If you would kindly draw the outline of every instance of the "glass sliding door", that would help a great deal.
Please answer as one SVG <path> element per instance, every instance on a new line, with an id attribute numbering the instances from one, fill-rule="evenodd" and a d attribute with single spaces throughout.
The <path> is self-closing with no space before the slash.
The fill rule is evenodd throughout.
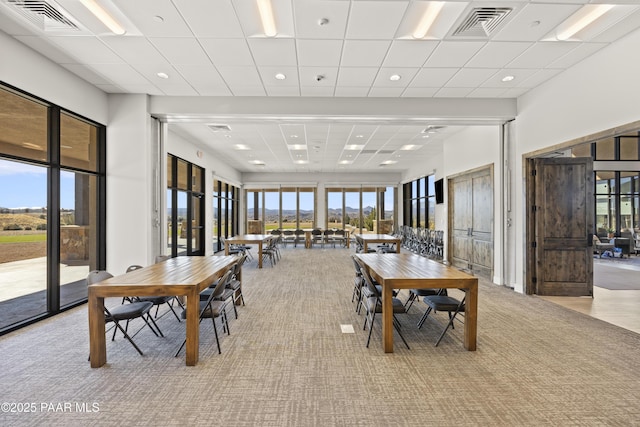
<path id="1" fill-rule="evenodd" d="M 298 191 L 299 205 L 298 209 L 299 221 L 299 228 L 306 229 L 310 229 L 315 227 L 315 190 L 313 189 L 300 188 Z"/>
<path id="2" fill-rule="evenodd" d="M 377 234 L 378 222 L 377 193 L 375 188 L 370 188 L 366 189 L 362 189 L 362 233 L 372 233 Z"/>
<path id="3" fill-rule="evenodd" d="M 329 229 L 335 228 L 336 229 L 344 229 L 343 220 L 344 219 L 343 212 L 343 193 L 341 189 L 339 190 L 327 189 L 327 212 L 326 216 L 327 220 L 326 228 Z"/>
<path id="4" fill-rule="evenodd" d="M 282 189 L 281 195 L 282 203 L 282 208 L 281 212 L 282 218 L 282 229 L 294 229 L 298 228 L 297 204 L 297 200 L 296 193 L 295 189 Z"/>
<path id="5" fill-rule="evenodd" d="M 20 310 L 0 309 L 0 328 L 46 313 L 47 309 L 47 223 L 48 219 L 47 200 L 47 168 L 12 161 L 0 160 L 0 303 L 20 307 Z"/>
<path id="6" fill-rule="evenodd" d="M 264 194 L 264 207 L 265 205 L 264 214 L 264 229 L 268 234 L 272 230 L 280 228 L 280 203 L 279 190 L 275 189 L 265 189 Z"/>
<path id="7" fill-rule="evenodd" d="M 344 229 L 352 233 L 362 233 L 361 220 L 360 190 L 345 189 L 344 196 Z"/>
<path id="8" fill-rule="evenodd" d="M 86 275 L 92 269 L 104 268 L 106 264 L 104 219 L 105 211 L 105 127 L 15 89 L 0 85 L 0 334 L 82 303 L 87 299 Z"/>

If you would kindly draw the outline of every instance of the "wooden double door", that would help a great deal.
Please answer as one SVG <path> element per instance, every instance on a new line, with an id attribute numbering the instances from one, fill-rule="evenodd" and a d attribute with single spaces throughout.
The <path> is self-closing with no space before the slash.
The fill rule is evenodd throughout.
<path id="1" fill-rule="evenodd" d="M 489 279 L 493 278 L 494 242 L 493 224 L 494 220 L 494 199 L 493 166 L 491 165 L 486 167 L 449 178 L 448 183 L 449 216 L 448 220 L 450 225 L 448 243 L 448 258 L 451 265 L 475 275 Z"/>

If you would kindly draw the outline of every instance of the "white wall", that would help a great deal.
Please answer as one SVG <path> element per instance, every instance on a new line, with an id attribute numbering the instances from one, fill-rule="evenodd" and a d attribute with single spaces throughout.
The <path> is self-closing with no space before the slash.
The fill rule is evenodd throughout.
<path id="1" fill-rule="evenodd" d="M 524 287 L 525 197 L 525 179 L 523 175 L 523 155 L 542 148 L 572 140 L 639 120 L 640 114 L 638 95 L 640 91 L 640 61 L 636 60 L 634 54 L 640 47 L 640 31 L 635 31 L 612 45 L 603 49 L 535 90 L 529 92 L 518 99 L 518 114 L 515 124 L 515 143 L 514 150 L 515 162 L 513 169 L 514 206 L 516 210 L 514 216 L 516 235 L 516 290 L 523 291 Z"/>
<path id="2" fill-rule="evenodd" d="M 0 30 L 0 80 L 29 93 L 102 124 L 107 124 L 108 110 L 107 95 L 99 89 L 78 77 L 22 44 Z"/>

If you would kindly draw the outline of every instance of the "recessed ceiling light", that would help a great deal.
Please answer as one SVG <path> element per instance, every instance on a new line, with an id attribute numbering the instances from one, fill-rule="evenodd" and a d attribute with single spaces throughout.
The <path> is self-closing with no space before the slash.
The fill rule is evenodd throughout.
<path id="1" fill-rule="evenodd" d="M 394 164 L 398 162 L 394 160 L 387 160 L 380 163 L 381 166 L 386 165 Z"/>
<path id="2" fill-rule="evenodd" d="M 411 150 L 416 150 L 422 147 L 421 145 L 412 144 L 408 144 L 406 145 L 402 145 L 404 146 L 400 147 L 400 150 L 406 151 Z"/>
<path id="3" fill-rule="evenodd" d="M 168 79 L 169 77 L 170 76 L 166 73 L 162 72 L 159 72 L 158 71 L 157 76 L 163 79 Z"/>
<path id="4" fill-rule="evenodd" d="M 250 160 L 249 163 L 256 165 L 265 165 L 265 162 L 261 160 Z"/>
<path id="5" fill-rule="evenodd" d="M 565 21 L 558 27 L 558 31 L 556 37 L 559 40 L 564 41 L 569 39 L 573 36 L 598 19 L 614 7 L 614 5 L 608 4 L 602 4 L 598 5 L 585 5 Z"/>
<path id="6" fill-rule="evenodd" d="M 441 1 L 431 1 L 428 5 L 417 27 L 412 34 L 415 39 L 421 39 L 425 37 L 442 9 L 445 3 Z"/>
<path id="7" fill-rule="evenodd" d="M 287 146 L 289 150 L 306 150 L 307 148 L 308 147 L 304 144 L 292 144 Z"/>
<path id="8" fill-rule="evenodd" d="M 512 75 L 507 75 L 502 78 L 502 82 L 508 82 L 513 80 L 516 78 Z"/>
<path id="9" fill-rule="evenodd" d="M 351 160 L 343 160 L 339 161 L 339 164 L 344 165 L 348 164 L 352 164 L 354 162 Z"/>
<path id="10" fill-rule="evenodd" d="M 355 138 L 362 138 L 365 136 L 361 134 L 359 134 L 355 136 L 357 137 Z"/>
<path id="11" fill-rule="evenodd" d="M 283 73 L 279 73 L 275 75 L 275 78 L 278 80 L 284 80 L 286 79 L 286 75 L 283 74 Z"/>
<path id="12" fill-rule="evenodd" d="M 309 163 L 308 160 L 297 160 L 293 162 L 296 164 L 307 164 Z"/>
<path id="13" fill-rule="evenodd" d="M 298 138 L 298 135 L 297 134 L 293 134 L 289 136 L 292 138 Z"/>
<path id="14" fill-rule="evenodd" d="M 397 74 L 394 74 L 389 77 L 389 80 L 394 81 L 399 81 L 401 78 L 401 76 Z"/>
<path id="15" fill-rule="evenodd" d="M 429 138 L 429 135 L 427 134 L 423 135 L 422 134 L 422 138 Z"/>
<path id="16" fill-rule="evenodd" d="M 353 144 L 349 144 L 344 147 L 345 150 L 354 150 L 352 151 L 362 150 L 364 147 L 364 145 Z"/>
<path id="17" fill-rule="evenodd" d="M 249 150 L 252 149 L 248 146 L 244 144 L 236 144 L 232 147 L 237 150 Z"/>

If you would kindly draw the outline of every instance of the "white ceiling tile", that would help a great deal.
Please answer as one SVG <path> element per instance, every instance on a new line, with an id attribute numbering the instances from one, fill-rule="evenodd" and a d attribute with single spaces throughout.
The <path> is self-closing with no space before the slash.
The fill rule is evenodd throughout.
<path id="1" fill-rule="evenodd" d="M 205 51 L 216 66 L 254 66 L 254 61 L 251 52 L 245 39 L 210 39 L 200 39 L 200 43 Z"/>
<path id="2" fill-rule="evenodd" d="M 519 83 L 524 81 L 538 71 L 537 69 L 517 69 L 510 68 L 506 69 L 503 69 L 485 81 L 480 87 L 500 88 L 502 87 L 507 88 L 516 87 Z M 512 76 L 515 78 L 512 80 L 507 82 L 503 82 L 502 78 L 506 76 Z"/>
<path id="3" fill-rule="evenodd" d="M 167 68 L 160 68 L 154 64 L 142 63 L 144 64 L 133 64 L 130 66 L 134 69 L 148 80 L 154 84 L 160 85 L 165 84 L 171 84 L 178 85 L 186 84 L 186 82 L 175 68 L 171 67 Z M 160 78 L 158 75 L 159 72 L 163 72 L 170 77 L 167 79 Z"/>
<path id="4" fill-rule="evenodd" d="M 481 49 L 476 54 L 476 55 L 467 62 L 466 67 L 481 68 L 500 68 L 505 66 L 514 59 L 523 53 L 527 49 L 533 45 L 533 43 L 527 42 L 489 42 Z"/>
<path id="5" fill-rule="evenodd" d="M 570 67 L 581 61 L 607 45 L 603 43 L 582 43 L 565 55 L 559 58 L 548 65 L 549 68 L 556 68 L 565 69 Z"/>
<path id="6" fill-rule="evenodd" d="M 337 77 L 338 69 L 337 67 L 300 67 L 299 70 L 300 85 L 307 87 L 329 87 L 333 88 L 335 86 Z"/>
<path id="7" fill-rule="evenodd" d="M 469 93 L 466 97 L 483 98 L 492 98 L 499 97 L 507 90 L 504 88 L 476 88 Z"/>
<path id="8" fill-rule="evenodd" d="M 385 57 L 390 45 L 390 41 L 356 40 L 346 40 L 344 43 L 341 65 L 346 67 L 353 66 L 379 66 Z"/>
<path id="9" fill-rule="evenodd" d="M 170 0 L 112 0 L 113 2 L 142 33 L 148 37 L 189 37 L 194 36 L 181 15 Z M 161 20 L 155 17 L 161 17 Z"/>
<path id="10" fill-rule="evenodd" d="M 403 67 L 421 67 L 438 44 L 436 41 L 410 40 L 394 40 L 383 63 L 383 67 L 392 67 L 396 66 Z"/>
<path id="11" fill-rule="evenodd" d="M 114 82 L 107 79 L 97 72 L 97 70 L 87 65 L 81 64 L 62 64 L 62 66 L 85 80 L 92 84 L 97 85 L 113 85 Z M 123 66 L 130 68 L 127 64 L 123 64 Z"/>
<path id="12" fill-rule="evenodd" d="M 218 72 L 212 64 L 198 65 L 188 65 L 176 64 L 175 68 L 182 76 L 185 80 L 197 84 L 205 84 L 219 86 L 226 86 L 224 81 Z"/>
<path id="13" fill-rule="evenodd" d="M 149 83 L 145 85 L 120 85 L 125 92 L 123 93 L 146 93 L 154 95 L 163 95 L 163 92 L 155 86 Z"/>
<path id="14" fill-rule="evenodd" d="M 193 88 L 195 89 L 198 95 L 203 96 L 232 96 L 233 94 L 229 88 L 225 86 L 221 86 L 213 84 L 205 83 L 192 83 Z"/>
<path id="15" fill-rule="evenodd" d="M 366 87 L 368 89 L 373 83 L 378 72 L 378 68 L 368 67 L 342 67 L 339 69 L 337 85 L 339 86 L 352 87 Z"/>
<path id="16" fill-rule="evenodd" d="M 339 66 L 342 50 L 343 40 L 298 40 L 296 43 L 298 64 L 301 66 Z"/>
<path id="17" fill-rule="evenodd" d="M 463 68 L 456 73 L 445 85 L 445 87 L 474 88 L 480 85 L 489 78 L 499 71 L 499 69 L 483 68 Z"/>
<path id="18" fill-rule="evenodd" d="M 147 62 L 159 64 L 167 63 L 167 59 L 161 55 L 154 45 L 149 42 L 149 40 L 143 37 L 125 37 L 105 36 L 100 38 L 106 44 L 119 56 L 125 61 L 131 63 L 138 63 Z"/>
<path id="19" fill-rule="evenodd" d="M 125 63 L 125 61 L 117 55 L 100 40 L 96 37 L 92 36 L 78 36 L 74 37 L 58 36 L 49 38 L 54 44 L 74 53 L 70 56 L 78 63 L 106 64 L 107 63 Z"/>
<path id="20" fill-rule="evenodd" d="M 443 85 L 458 72 L 459 68 L 422 68 L 416 75 L 410 85 L 410 87 L 439 87 Z"/>
<path id="21" fill-rule="evenodd" d="M 541 84 L 550 79 L 558 74 L 564 70 L 557 69 L 543 69 L 538 71 L 523 81 L 519 81 L 516 86 L 519 87 L 533 88 Z"/>
<path id="22" fill-rule="evenodd" d="M 616 21 L 614 24 L 605 29 L 601 32 L 593 35 L 593 37 L 588 41 L 595 42 L 612 42 L 622 37 L 637 28 L 640 21 L 640 7 L 636 12 Z M 635 5 L 638 0 L 633 0 Z"/>
<path id="23" fill-rule="evenodd" d="M 195 38 L 151 38 L 150 41 L 167 60 L 174 64 L 210 64 L 211 61 Z"/>
<path id="24" fill-rule="evenodd" d="M 211 37 L 216 38 L 244 37 L 241 27 L 232 4 L 227 1 L 211 1 L 199 2 L 191 0 L 172 0 L 192 31 L 195 36 L 205 38 Z"/>
<path id="25" fill-rule="evenodd" d="M 547 4 L 531 3 L 527 4 L 496 33 L 491 39 L 495 41 L 528 41 L 532 42 L 540 40 L 550 31 L 562 22 L 578 9 L 579 5 L 571 5 L 566 2 L 559 2 L 551 4 Z"/>
<path id="26" fill-rule="evenodd" d="M 331 86 L 326 87 L 310 86 L 300 86 L 301 96 L 311 96 L 311 97 L 315 96 L 330 97 L 334 95 L 334 88 Z"/>
<path id="27" fill-rule="evenodd" d="M 403 18 L 408 2 L 404 1 L 356 1 L 351 3 L 351 7 L 346 35 L 346 39 L 392 39 L 395 35 L 397 29 Z"/>
<path id="28" fill-rule="evenodd" d="M 443 41 L 437 46 L 432 54 L 427 60 L 424 66 L 433 67 L 460 67 L 464 65 L 484 46 L 486 42 L 466 41 Z"/>
<path id="29" fill-rule="evenodd" d="M 77 60 L 67 53 L 60 49 L 47 38 L 36 36 L 16 36 L 16 39 L 34 50 L 39 52 L 56 63 L 64 64 L 77 63 Z"/>
<path id="30" fill-rule="evenodd" d="M 539 42 L 528 49 L 521 55 L 516 58 L 506 66 L 510 68 L 532 68 L 539 67 L 544 68 L 559 58 L 565 55 L 575 48 L 579 46 L 577 43 L 555 42 Z"/>
<path id="31" fill-rule="evenodd" d="M 262 84 L 259 74 L 255 67 L 229 66 L 225 66 L 221 67 L 218 67 L 218 71 L 230 87 L 237 87 L 245 85 L 248 86 L 261 86 Z"/>
<path id="32" fill-rule="evenodd" d="M 143 85 L 149 83 L 149 79 L 146 78 L 131 66 L 127 64 L 101 64 L 93 68 L 98 72 L 107 75 L 112 82 L 119 85 Z"/>
<path id="33" fill-rule="evenodd" d="M 187 84 L 180 84 L 176 85 L 172 84 L 161 85 L 163 86 L 158 85 L 160 90 L 167 96 L 194 96 L 198 95 L 195 89 L 191 86 Z"/>
<path id="34" fill-rule="evenodd" d="M 279 39 L 275 38 L 269 39 L 264 38 L 258 39 L 248 39 L 249 46 L 256 64 L 260 66 L 271 66 L 275 65 L 288 66 L 297 66 L 295 42 L 293 39 Z"/>
<path id="35" fill-rule="evenodd" d="M 382 67 L 379 71 L 373 86 L 376 87 L 388 87 L 405 88 L 409 84 L 420 69 L 418 68 L 398 68 L 400 67 L 386 68 Z M 400 80 L 391 80 L 390 77 L 394 75 L 400 76 Z"/>
<path id="36" fill-rule="evenodd" d="M 309 38 L 320 39 L 342 39 L 345 33 L 349 8 L 349 2 L 338 0 L 311 0 L 307 1 L 294 3 L 294 13 L 296 28 L 296 37 L 303 39 Z M 326 19 L 328 22 L 319 23 L 321 19 Z"/>
<path id="37" fill-rule="evenodd" d="M 299 85 L 298 69 L 295 67 L 257 67 L 265 86 L 279 87 L 288 86 L 294 86 L 297 88 Z M 275 77 L 275 76 L 280 73 L 284 75 L 286 79 L 280 80 Z"/>

